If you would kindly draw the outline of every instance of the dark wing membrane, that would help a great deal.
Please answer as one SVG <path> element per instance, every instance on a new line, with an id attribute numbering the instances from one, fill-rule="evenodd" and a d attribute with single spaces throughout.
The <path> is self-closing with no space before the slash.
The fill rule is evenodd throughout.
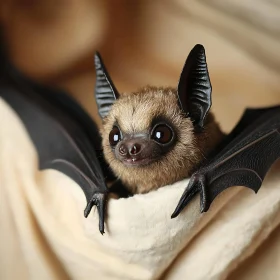
<path id="1" fill-rule="evenodd" d="M 249 145 L 258 140 L 262 137 L 267 135 L 273 131 L 279 129 L 280 123 L 280 106 L 275 106 L 273 107 L 264 108 L 258 109 L 248 109 L 246 110 L 238 123 L 232 131 L 224 140 L 215 152 L 215 154 L 212 154 L 202 165 L 203 167 L 207 168 L 212 168 L 215 166 L 214 162 L 219 164 L 221 162 L 225 159 L 239 151 Z"/>
<path id="2" fill-rule="evenodd" d="M 7 50 L 1 35 L 0 37 L 0 96 L 5 99 L 20 117 L 28 132 L 38 152 L 40 169 L 52 168 L 64 173 L 78 183 L 85 194 L 87 201 L 87 205 L 84 213 L 87 218 L 93 205 L 97 206 L 99 214 L 99 228 L 102 234 L 104 231 L 104 218 L 105 204 L 107 189 L 102 170 L 109 178 L 113 177 L 105 162 L 101 148 L 101 138 L 96 125 L 89 116 L 74 99 L 59 89 L 40 84 L 29 78 L 22 73 L 13 65 L 9 59 Z"/>
<path id="3" fill-rule="evenodd" d="M 40 92 L 36 92 L 24 84 L 21 88 L 17 88 L 16 83 L 9 86 L 5 85 L 1 85 L 0 90 L 0 95 L 15 111 L 20 117 L 28 132 L 30 137 L 36 148 L 39 158 L 39 169 L 55 169 L 67 175 L 76 182 L 77 182 L 84 192 L 88 203 L 85 214 L 87 216 L 91 207 L 96 204 L 102 214 L 100 218 L 100 231 L 104 232 L 104 223 L 103 210 L 99 208 L 104 206 L 104 202 L 107 191 L 101 168 L 99 163 L 93 146 L 77 123 L 66 115 L 59 109 L 52 105 L 40 96 Z"/>
<path id="4" fill-rule="evenodd" d="M 200 169 L 193 174 L 188 186 L 183 194 L 175 211 L 172 216 L 177 216 L 193 197 L 199 192 L 201 193 L 201 212 L 207 211 L 213 201 L 217 195 L 227 188 L 233 186 L 244 186 L 253 189 L 256 193 L 261 186 L 267 172 L 271 166 L 280 156 L 280 105 L 275 107 L 253 110 L 254 109 L 247 110 L 233 131 L 227 137 L 220 152 L 211 159 L 204 163 Z"/>
<path id="5" fill-rule="evenodd" d="M 261 186 L 267 172 L 271 166 L 280 156 L 280 130 L 273 130 L 265 136 L 263 136 L 244 149 L 222 162 L 214 169 L 209 170 L 205 175 L 207 184 L 207 200 L 203 211 L 207 211 L 210 205 L 217 195 L 225 189 L 232 186 L 244 186 L 250 188 L 256 192 L 258 191 Z"/>

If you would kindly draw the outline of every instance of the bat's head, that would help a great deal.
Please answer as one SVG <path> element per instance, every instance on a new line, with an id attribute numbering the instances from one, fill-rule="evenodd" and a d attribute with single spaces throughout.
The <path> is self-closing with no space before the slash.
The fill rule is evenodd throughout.
<path id="1" fill-rule="evenodd" d="M 174 182 L 187 177 L 209 151 L 219 142 L 222 134 L 211 113 L 208 113 L 211 105 L 211 86 L 206 64 L 204 49 L 201 45 L 197 45 L 190 54 L 183 69 L 179 83 L 178 89 L 169 88 L 146 87 L 133 93 L 119 95 L 106 70 L 99 55 L 95 55 L 95 61 L 97 73 L 96 96 L 99 112 L 103 120 L 102 134 L 104 154 L 106 159 L 115 173 L 127 186 L 134 193 L 143 193 Z"/>

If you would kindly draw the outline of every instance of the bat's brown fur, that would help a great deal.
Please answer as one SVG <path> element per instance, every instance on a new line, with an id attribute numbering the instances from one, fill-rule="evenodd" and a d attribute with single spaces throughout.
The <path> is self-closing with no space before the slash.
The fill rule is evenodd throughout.
<path id="1" fill-rule="evenodd" d="M 103 144 L 104 154 L 106 159 L 115 173 L 125 184 L 130 191 L 134 193 L 145 193 L 165 185 L 171 184 L 189 176 L 192 170 L 207 154 L 211 150 L 219 143 L 223 136 L 218 124 L 216 122 L 212 113 L 209 113 L 206 119 L 203 133 L 194 133 L 193 128 L 193 124 L 190 119 L 185 117 L 178 105 L 176 89 L 170 88 L 166 88 L 146 87 L 135 93 L 122 94 L 113 106 L 109 114 L 104 120 L 103 128 L 101 132 L 103 139 Z M 166 117 L 175 128 L 178 140 L 172 149 L 158 161 L 145 166 L 131 167 L 126 166 L 116 158 L 114 152 L 110 146 L 108 136 L 116 121 L 123 132 L 130 133 L 149 131 L 154 118 L 161 116 Z"/>

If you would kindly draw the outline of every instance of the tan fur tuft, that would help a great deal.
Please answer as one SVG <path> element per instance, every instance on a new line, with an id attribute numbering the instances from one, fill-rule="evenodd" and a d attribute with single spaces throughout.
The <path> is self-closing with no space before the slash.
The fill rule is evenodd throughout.
<path id="1" fill-rule="evenodd" d="M 123 94 L 113 106 L 109 114 L 104 120 L 103 128 L 101 132 L 103 139 L 103 146 L 105 158 L 117 176 L 125 183 L 129 190 L 135 193 L 145 193 L 163 186 L 188 177 L 190 173 L 207 154 L 212 149 L 219 143 L 223 136 L 218 124 L 216 123 L 213 115 L 210 112 L 207 116 L 204 133 L 193 133 L 193 125 L 190 119 L 185 117 L 178 106 L 176 89 L 170 88 L 145 87 L 137 92 L 127 94 Z M 178 139 L 174 147 L 161 160 L 142 167 L 127 167 L 116 158 L 110 146 L 108 136 L 114 124 L 117 122 L 122 131 L 126 133 L 133 133 L 149 131 L 153 118 L 163 116 L 175 127 Z"/>

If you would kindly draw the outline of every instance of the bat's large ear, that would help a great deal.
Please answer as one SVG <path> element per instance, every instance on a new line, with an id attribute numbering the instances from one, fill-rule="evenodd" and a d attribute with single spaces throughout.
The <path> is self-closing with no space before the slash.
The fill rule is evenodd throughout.
<path id="1" fill-rule="evenodd" d="M 212 89 L 208 71 L 207 67 L 205 51 L 204 46 L 197 44 L 191 51 L 186 61 L 181 74 L 178 86 L 178 93 L 179 105 L 182 110 L 191 118 L 194 123 L 194 127 L 203 128 L 205 118 L 211 106 L 211 95 Z"/>
<path id="2" fill-rule="evenodd" d="M 102 61 L 100 54 L 96 52 L 94 60 L 95 60 L 96 77 L 95 94 L 96 101 L 98 108 L 99 115 L 100 115 L 102 119 L 107 116 L 112 106 L 117 98 L 119 98 L 119 94 L 114 85 Z"/>

